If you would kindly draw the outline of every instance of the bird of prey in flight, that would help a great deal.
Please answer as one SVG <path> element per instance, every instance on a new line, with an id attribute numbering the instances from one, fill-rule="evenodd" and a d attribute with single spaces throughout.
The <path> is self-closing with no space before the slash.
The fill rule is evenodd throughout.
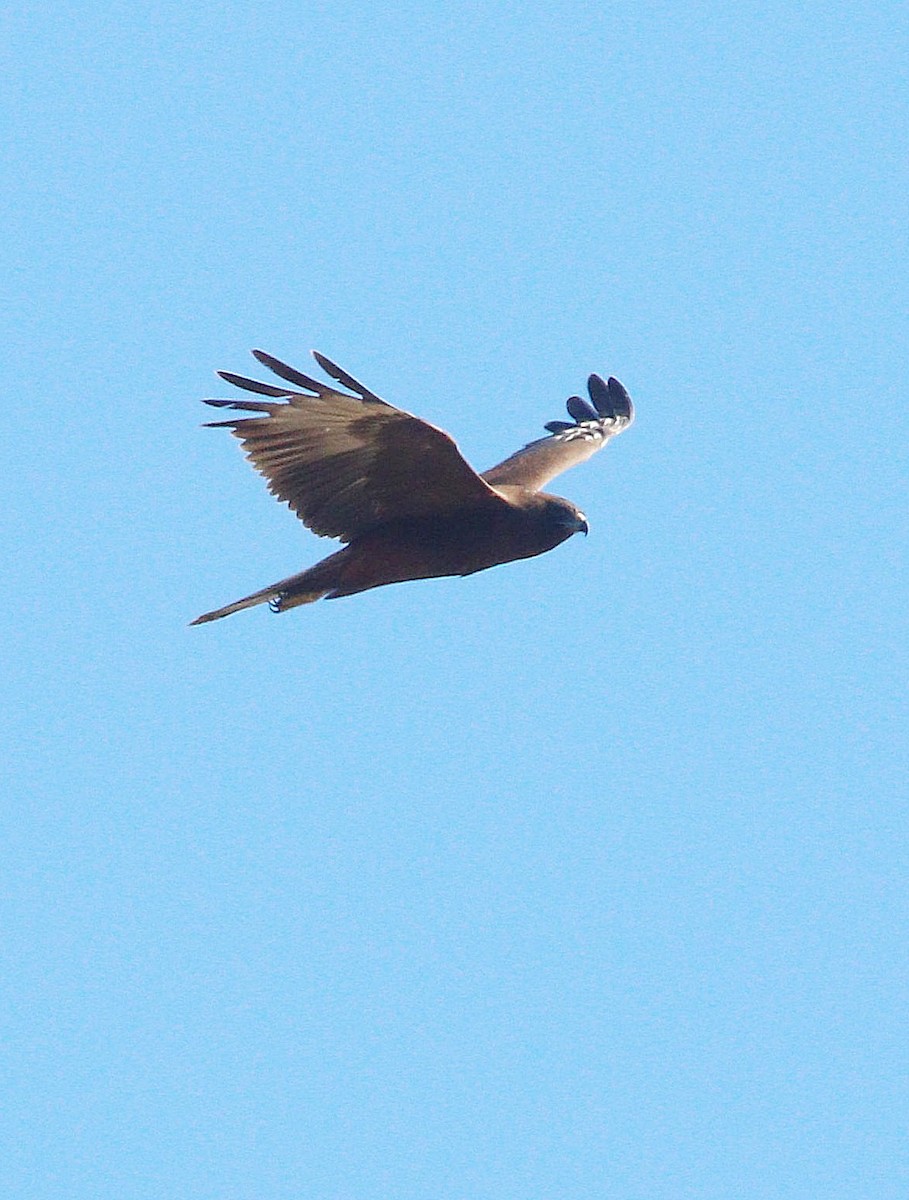
<path id="1" fill-rule="evenodd" d="M 285 502 L 315 534 L 340 539 L 346 546 L 313 566 L 196 619 L 192 624 L 209 622 L 265 602 L 277 613 L 324 598 L 332 599 L 397 582 L 433 577 L 465 575 L 551 550 L 576 532 L 587 532 L 587 519 L 572 502 L 540 490 L 550 479 L 592 455 L 633 422 L 633 404 L 624 386 L 613 378 L 588 377 L 589 402 L 574 395 L 566 401 L 570 420 L 547 423 L 548 436 L 532 442 L 483 474 L 475 473 L 446 432 L 389 404 L 318 352 L 313 355 L 322 370 L 343 389 L 317 381 L 261 351 L 252 351 L 257 360 L 290 386 L 279 386 L 220 371 L 223 380 L 267 399 L 206 400 L 209 405 L 256 415 L 210 423 L 231 430 L 276 497 Z"/>

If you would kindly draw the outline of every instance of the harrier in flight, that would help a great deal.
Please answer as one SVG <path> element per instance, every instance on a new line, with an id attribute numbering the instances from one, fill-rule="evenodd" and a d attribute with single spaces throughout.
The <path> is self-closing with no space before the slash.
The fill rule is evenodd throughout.
<path id="1" fill-rule="evenodd" d="M 588 381 L 589 402 L 573 395 L 566 403 L 571 422 L 553 421 L 545 426 L 551 435 L 532 442 L 483 474 L 475 473 L 446 432 L 383 401 L 323 355 L 313 353 L 321 369 L 347 391 L 315 380 L 261 351 L 253 352 L 258 361 L 291 386 L 283 387 L 220 371 L 223 380 L 270 400 L 206 400 L 209 405 L 257 415 L 210 423 L 231 429 L 255 468 L 267 479 L 269 488 L 316 534 L 345 541 L 345 547 L 309 568 L 198 618 L 192 624 L 206 623 L 267 601 L 276 613 L 324 598 L 332 599 L 397 582 L 434 577 L 464 575 L 549 551 L 580 530 L 587 534 L 587 519 L 572 502 L 540 490 L 550 479 L 592 455 L 633 422 L 632 400 L 620 382 L 591 375 Z"/>

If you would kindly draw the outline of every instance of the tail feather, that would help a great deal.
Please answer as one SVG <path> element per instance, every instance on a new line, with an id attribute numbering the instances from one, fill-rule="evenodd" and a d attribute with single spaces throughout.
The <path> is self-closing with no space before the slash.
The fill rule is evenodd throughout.
<path id="1" fill-rule="evenodd" d="M 193 620 L 189 625 L 198 625 L 226 617 L 236 612 L 268 602 L 273 611 L 281 612 L 300 605 L 312 603 L 330 594 L 339 583 L 337 559 L 346 552 L 342 550 L 303 572 L 294 575 L 249 595 L 221 608 L 206 613 Z"/>

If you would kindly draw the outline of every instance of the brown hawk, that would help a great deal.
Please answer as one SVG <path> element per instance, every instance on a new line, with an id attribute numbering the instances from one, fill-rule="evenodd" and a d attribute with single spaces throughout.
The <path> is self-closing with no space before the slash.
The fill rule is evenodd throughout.
<path id="1" fill-rule="evenodd" d="M 566 403 L 571 420 L 547 423 L 548 436 L 532 442 L 482 475 L 475 472 L 446 432 L 383 401 L 323 355 L 313 352 L 320 367 L 347 391 L 319 382 L 263 352 L 253 351 L 256 359 L 292 387 L 259 382 L 227 372 L 218 373 L 225 381 L 270 400 L 206 400 L 209 405 L 258 415 L 210 423 L 231 429 L 256 469 L 267 478 L 270 491 L 287 504 L 314 533 L 346 542 L 345 547 L 308 569 L 197 618 L 192 624 L 206 623 L 267 601 L 276 613 L 323 598 L 333 599 L 392 583 L 423 578 L 465 575 L 551 550 L 574 533 L 588 530 L 586 518 L 571 502 L 540 490 L 550 479 L 593 454 L 634 421 L 632 400 L 620 382 L 591 375 L 588 381 L 589 402 L 573 395 Z"/>

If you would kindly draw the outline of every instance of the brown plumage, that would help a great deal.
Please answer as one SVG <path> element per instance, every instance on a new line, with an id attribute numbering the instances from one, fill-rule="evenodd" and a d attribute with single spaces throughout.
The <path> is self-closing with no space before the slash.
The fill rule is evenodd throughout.
<path id="1" fill-rule="evenodd" d="M 548 551 L 587 526 L 585 516 L 569 501 L 540 491 L 548 480 L 591 455 L 633 422 L 631 398 L 618 380 L 589 376 L 590 403 L 574 395 L 566 403 L 573 422 L 549 422 L 550 436 L 534 441 L 482 475 L 473 471 L 446 432 L 385 402 L 323 356 L 314 352 L 316 361 L 346 392 L 320 382 L 257 350 L 256 359 L 293 387 L 280 387 L 219 371 L 225 381 L 270 400 L 206 400 L 206 404 L 259 415 L 210 423 L 212 427 L 228 427 L 241 441 L 248 458 L 267 479 L 270 491 L 285 503 L 317 534 L 340 539 L 348 545 L 310 568 L 192 621 L 201 624 L 267 601 L 276 612 L 324 598 L 334 599 L 398 581 L 467 574 Z"/>

